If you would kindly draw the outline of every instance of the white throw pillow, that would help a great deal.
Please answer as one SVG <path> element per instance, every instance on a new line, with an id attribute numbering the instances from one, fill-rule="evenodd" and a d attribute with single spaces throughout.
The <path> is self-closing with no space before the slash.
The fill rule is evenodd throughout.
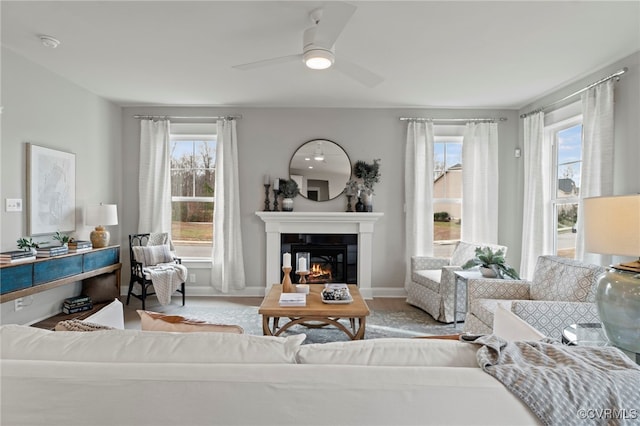
<path id="1" fill-rule="evenodd" d="M 499 304 L 498 305 L 494 313 L 493 334 L 507 341 L 538 341 L 544 339 L 546 336 L 509 310 Z"/>
<path id="2" fill-rule="evenodd" d="M 378 339 L 305 345 L 300 347 L 297 357 L 299 363 L 308 364 L 359 365 L 394 366 L 447 367 L 478 367 L 476 356 L 477 349 L 476 345 L 453 340 L 435 339 L 385 338 Z"/>
<path id="3" fill-rule="evenodd" d="M 143 264 L 144 267 L 157 265 L 161 263 L 173 262 L 173 256 L 168 245 L 155 245 L 153 246 L 136 246 L 132 247 L 134 255 L 134 259 L 138 262 Z"/>
<path id="4" fill-rule="evenodd" d="M 113 299 L 115 300 L 95 313 L 84 319 L 83 321 L 123 330 L 124 328 L 124 321 L 123 304 L 117 299 Z"/>
<path id="5" fill-rule="evenodd" d="M 56 332 L 22 325 L 1 325 L 0 330 L 0 340 L 2 344 L 2 359 L 65 361 L 70 362 L 161 363 L 272 364 L 289 364 L 297 362 L 295 356 L 302 342 L 307 337 L 303 334 L 286 337 L 254 336 L 246 334 L 216 333 L 205 332 L 195 333 L 149 332 L 135 330 L 108 330 L 89 333 L 67 332 Z"/>

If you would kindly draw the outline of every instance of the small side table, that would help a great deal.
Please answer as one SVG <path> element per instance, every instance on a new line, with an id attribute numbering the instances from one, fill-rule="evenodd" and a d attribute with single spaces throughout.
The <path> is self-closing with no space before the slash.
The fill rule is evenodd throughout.
<path id="1" fill-rule="evenodd" d="M 482 279 L 484 278 L 479 270 L 464 270 L 460 271 L 453 271 L 456 277 L 455 281 L 454 298 L 454 318 L 453 327 L 457 329 L 458 319 L 458 313 L 466 314 L 468 310 L 468 290 L 467 283 L 469 279 Z M 464 292 L 464 304 L 465 308 L 462 311 L 458 309 L 458 287 L 459 285 L 463 286 Z"/>
<path id="2" fill-rule="evenodd" d="M 572 324 L 563 329 L 562 336 L 562 343 L 573 346 L 608 346 L 609 344 L 608 340 L 600 323 L 581 323 L 577 324 Z"/>
<path id="3" fill-rule="evenodd" d="M 603 329 L 601 323 L 580 323 L 576 324 L 572 324 L 563 329 L 562 336 L 562 343 L 574 346 L 614 346 L 609 342 Z M 637 353 L 620 348 L 619 349 L 638 364 L 640 364 L 640 353 Z"/>

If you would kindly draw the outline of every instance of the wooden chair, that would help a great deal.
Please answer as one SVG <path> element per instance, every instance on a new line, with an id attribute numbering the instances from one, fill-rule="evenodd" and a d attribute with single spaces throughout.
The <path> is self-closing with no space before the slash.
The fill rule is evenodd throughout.
<path id="1" fill-rule="evenodd" d="M 141 300 L 143 311 L 145 308 L 145 303 L 147 296 L 156 294 L 153 288 L 153 284 L 148 271 L 145 271 L 145 265 L 137 260 L 134 251 L 134 246 L 143 247 L 148 245 L 151 233 L 144 233 L 142 234 L 135 234 L 129 235 L 130 269 L 131 269 L 130 280 L 126 304 L 128 305 L 131 296 Z M 185 306 L 185 284 L 183 281 L 177 291 L 182 294 L 182 305 Z M 135 284 L 139 284 L 141 288 L 139 293 L 134 293 L 134 288 Z M 181 259 L 174 256 L 173 261 L 178 264 L 181 264 Z M 149 289 L 151 286 L 151 292 Z"/>

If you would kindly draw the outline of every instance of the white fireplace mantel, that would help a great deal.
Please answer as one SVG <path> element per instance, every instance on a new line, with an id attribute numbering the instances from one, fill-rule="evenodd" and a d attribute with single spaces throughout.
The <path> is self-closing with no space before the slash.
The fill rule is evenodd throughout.
<path id="1" fill-rule="evenodd" d="M 312 212 L 255 212 L 265 222 L 266 240 L 266 280 L 267 290 L 275 283 L 280 283 L 281 263 L 281 234 L 297 233 L 316 234 L 358 234 L 358 260 L 357 271 L 359 292 L 367 299 L 372 299 L 372 251 L 374 223 L 385 214 L 382 213 Z"/>

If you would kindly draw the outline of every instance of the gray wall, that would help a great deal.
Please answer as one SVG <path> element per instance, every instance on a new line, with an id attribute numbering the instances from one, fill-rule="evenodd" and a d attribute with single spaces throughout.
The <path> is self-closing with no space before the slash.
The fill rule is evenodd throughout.
<path id="1" fill-rule="evenodd" d="M 26 203 L 26 142 L 76 154 L 76 193 L 77 207 L 75 236 L 88 240 L 91 229 L 83 224 L 83 211 L 85 204 L 116 203 L 121 207 L 121 108 L 40 67 L 7 49 L 2 48 L 2 100 L 1 181 L 0 198 L 2 202 L 2 212 L 0 218 L 2 251 L 16 249 L 16 240 L 27 233 L 27 211 L 6 213 L 3 201 L 7 198 L 20 198 Z M 24 323 L 47 317 L 60 311 L 61 301 L 65 298 L 79 293 L 80 283 L 59 288 L 25 298 L 26 308 L 16 313 L 13 302 L 3 303 L 0 307 L 1 323 Z M 119 226 L 109 227 L 113 240 L 119 241 Z"/>
<path id="2" fill-rule="evenodd" d="M 517 169 L 517 159 L 513 158 L 513 151 L 517 143 L 518 120 L 515 111 L 475 110 L 379 109 L 221 108 L 194 108 L 158 107 L 154 108 L 124 108 L 123 130 L 125 180 L 135 182 L 138 157 L 139 123 L 133 116 L 139 114 L 178 115 L 219 115 L 242 114 L 243 118 L 237 122 L 243 240 L 246 278 L 248 289 L 246 294 L 257 294 L 264 289 L 265 266 L 264 261 L 265 239 L 264 224 L 254 213 L 263 209 L 264 189 L 262 184 L 264 175 L 287 177 L 290 158 L 298 147 L 309 140 L 320 138 L 332 140 L 344 148 L 352 161 L 381 159 L 381 182 L 375 186 L 374 211 L 383 212 L 384 216 L 375 226 L 374 238 L 372 286 L 374 295 L 403 295 L 404 276 L 406 257 L 404 253 L 404 149 L 406 137 L 406 123 L 398 119 L 402 116 L 439 117 L 508 117 L 507 121 L 499 124 L 501 174 L 505 176 L 499 187 L 505 220 L 508 224 L 512 205 L 511 200 L 518 190 L 510 177 Z M 137 188 L 128 184 L 124 189 L 125 213 L 123 223 L 123 234 L 137 229 Z M 296 197 L 295 211 L 345 211 L 346 197 L 319 203 Z M 208 271 L 191 268 L 197 275 L 196 285 L 190 284 L 191 291 L 214 294 L 209 285 Z M 518 229 L 510 229 L 510 224 L 501 229 L 500 240 L 506 244 L 517 244 Z"/>
<path id="3" fill-rule="evenodd" d="M 614 112 L 615 121 L 614 188 L 614 195 L 638 194 L 640 191 L 640 128 L 640 51 L 588 75 L 522 108 L 519 113 L 526 113 L 542 106 L 547 105 L 565 97 L 627 66 L 628 70 L 615 85 L 614 97 L 615 101 Z M 521 252 L 521 246 L 509 248 L 510 262 L 516 250 L 519 259 Z M 522 195 L 519 191 L 517 200 L 518 212 L 522 209 Z M 523 187 L 523 169 L 517 175 L 519 180 L 518 187 Z M 520 146 L 523 146 L 523 128 L 520 124 L 519 129 Z M 575 97 L 565 102 L 555 106 L 560 107 L 581 98 Z M 518 228 L 522 226 L 522 213 L 517 216 Z M 515 265 L 520 265 L 519 261 Z"/>
<path id="4" fill-rule="evenodd" d="M 522 122 L 517 115 L 530 109 L 526 107 L 519 111 L 473 110 L 297 108 L 196 108 L 178 107 L 120 108 L 3 48 L 2 53 L 2 92 L 1 201 L 7 198 L 26 198 L 25 161 L 25 141 L 76 153 L 77 162 L 78 238 L 88 238 L 90 228 L 83 225 L 82 209 L 86 203 L 110 202 L 118 204 L 120 225 L 110 228 L 113 242 L 122 245 L 123 283 L 128 281 L 126 249 L 128 234 L 137 231 L 137 185 L 139 125 L 133 114 L 208 115 L 243 114 L 238 123 L 242 224 L 248 294 L 259 294 L 264 288 L 264 256 L 265 236 L 263 223 L 253 214 L 263 208 L 263 174 L 286 177 L 290 158 L 297 147 L 306 141 L 317 138 L 331 139 L 343 146 L 352 160 L 382 158 L 382 180 L 376 187 L 374 210 L 386 214 L 376 225 L 372 290 L 376 296 L 403 295 L 404 265 L 407 260 L 404 254 L 403 168 L 406 123 L 398 121 L 399 116 L 418 116 L 439 118 L 503 116 L 509 120 L 499 124 L 500 156 L 500 224 L 499 242 L 509 247 L 509 263 L 520 264 L 523 170 L 522 160 L 513 157 L 514 148 L 522 146 Z M 568 94 L 623 66 L 629 67 L 629 72 L 616 84 L 616 193 L 640 192 L 640 150 L 638 141 L 640 109 L 639 53 L 588 76 L 535 102 L 542 105 Z M 23 323 L 40 319 L 58 311 L 62 299 L 79 291 L 75 284 L 34 296 L 31 305 L 15 314 L 12 301 L 0 306 L 2 323 Z M 1 250 L 15 249 L 15 240 L 26 233 L 26 213 L 6 213 L 3 208 L 0 214 Z M 299 211 L 344 211 L 345 199 L 316 203 L 297 197 L 294 208 Z M 189 271 L 196 274 L 196 284 L 190 284 L 190 294 L 215 294 L 209 284 L 209 272 L 205 265 L 192 264 Z"/>
<path id="5" fill-rule="evenodd" d="M 614 195 L 620 195 L 640 193 L 640 144 L 640 51 L 587 76 L 550 95 L 546 96 L 523 108 L 519 113 L 524 113 L 562 98 L 627 66 L 628 71 L 620 77 L 620 80 L 616 83 L 614 96 L 615 102 L 614 110 L 615 124 Z M 522 126 L 520 132 L 520 139 L 523 140 Z"/>

